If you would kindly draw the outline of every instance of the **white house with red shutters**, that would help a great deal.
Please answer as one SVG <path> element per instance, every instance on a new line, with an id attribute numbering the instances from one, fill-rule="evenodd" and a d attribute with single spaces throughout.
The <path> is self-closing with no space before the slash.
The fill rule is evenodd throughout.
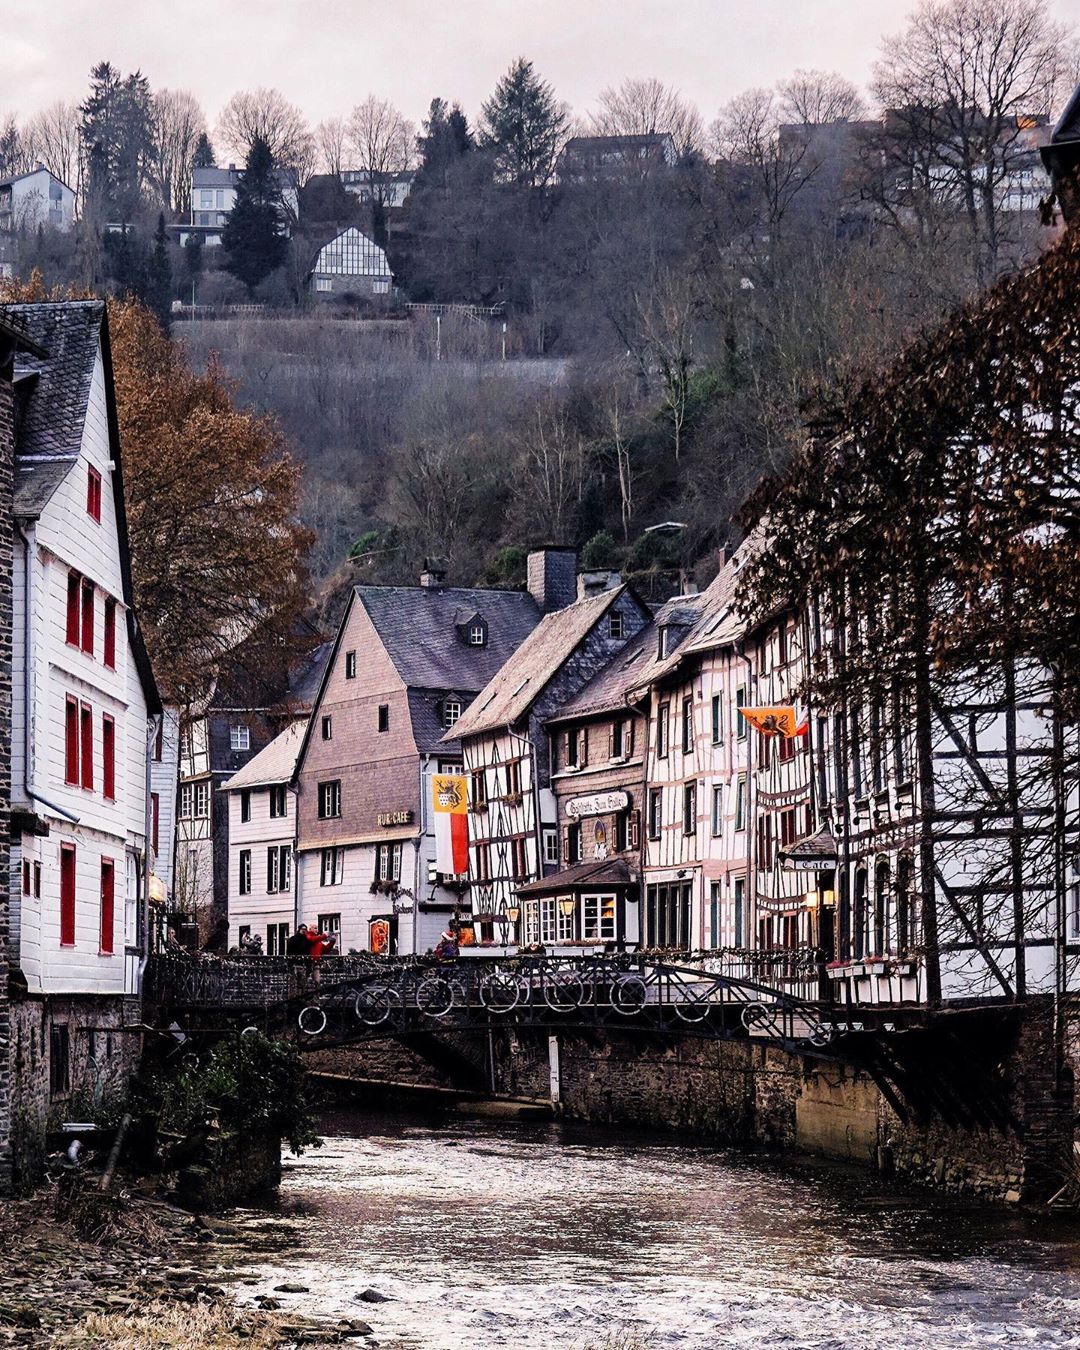
<path id="1" fill-rule="evenodd" d="M 54 1102 L 120 1077 L 138 1039 L 122 1029 L 139 1015 L 126 999 L 137 994 L 146 952 L 152 856 L 151 765 L 158 751 L 162 708 L 132 607 L 132 585 L 107 321 L 103 302 L 83 301 L 4 306 L 4 317 L 29 335 L 38 354 L 20 353 L 14 375 L 15 423 L 12 780 L 12 873 L 11 954 L 17 982 L 12 1031 L 16 1061 L 30 1055 L 22 1040 L 48 1036 L 49 1097 Z M 157 829 L 171 839 L 171 823 Z"/>

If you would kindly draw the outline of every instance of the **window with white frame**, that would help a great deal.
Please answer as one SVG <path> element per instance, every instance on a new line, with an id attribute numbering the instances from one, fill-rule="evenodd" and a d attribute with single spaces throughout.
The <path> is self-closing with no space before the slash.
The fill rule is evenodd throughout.
<path id="1" fill-rule="evenodd" d="M 486 625 L 481 621 L 477 621 L 470 626 L 468 636 L 469 645 L 477 646 L 481 646 L 485 645 L 486 639 Z"/>
<path id="2" fill-rule="evenodd" d="M 234 751 L 247 751 L 250 747 L 250 728 L 245 724 L 231 724 L 230 731 L 230 748 Z"/>
<path id="3" fill-rule="evenodd" d="M 320 886 L 333 886 L 341 883 L 343 876 L 344 849 L 340 847 L 330 847 L 321 849 L 320 862 Z"/>
<path id="4" fill-rule="evenodd" d="M 178 803 L 178 818 L 183 819 L 190 819 L 192 815 L 193 799 L 193 785 L 189 783 L 180 784 Z"/>
<path id="5" fill-rule="evenodd" d="M 239 874 L 238 891 L 240 895 L 248 895 L 251 891 L 252 870 L 251 865 L 251 849 L 244 849 L 239 852 Z"/>
<path id="6" fill-rule="evenodd" d="M 616 937 L 616 898 L 614 894 L 607 895 L 584 895 L 581 902 L 582 920 L 582 939 L 587 941 L 610 940 Z"/>
<path id="7" fill-rule="evenodd" d="M 198 819 L 204 819 L 209 817 L 210 785 L 208 781 L 200 781 L 193 784 L 193 816 Z"/>
<path id="8" fill-rule="evenodd" d="M 378 880 L 385 882 L 400 882 L 402 846 L 400 842 L 390 842 L 377 845 L 376 852 L 376 876 Z"/>
<path id="9" fill-rule="evenodd" d="M 710 821 L 711 819 L 711 832 L 714 837 L 719 837 L 723 830 L 723 789 L 721 785 L 714 785 L 712 789 Z"/>
<path id="10" fill-rule="evenodd" d="M 333 288 L 333 284 L 331 278 L 321 277 L 316 277 L 315 282 L 315 287 L 316 291 L 326 293 L 331 292 Z"/>
<path id="11" fill-rule="evenodd" d="M 320 782 L 318 786 L 318 818 L 323 819 L 337 818 L 341 816 L 341 783 L 339 779 L 325 782 Z"/>
<path id="12" fill-rule="evenodd" d="M 287 788 L 285 784 L 280 784 L 269 787 L 269 814 L 271 818 L 284 818 L 287 813 Z"/>
<path id="13" fill-rule="evenodd" d="M 453 727 L 460 718 L 462 713 L 462 704 L 461 700 L 454 698 L 447 698 L 443 704 L 443 724 L 445 728 L 449 729 Z"/>
<path id="14" fill-rule="evenodd" d="M 559 861 L 559 850 L 558 831 L 554 829 L 544 829 L 542 834 L 543 842 L 543 860 L 546 865 L 557 865 Z"/>
<path id="15" fill-rule="evenodd" d="M 267 848 L 267 893 L 283 892 L 291 889 L 291 848 L 288 844 Z"/>
<path id="16" fill-rule="evenodd" d="M 736 831 L 743 831 L 746 827 L 746 775 L 740 775 L 737 780 L 736 785 L 735 817 L 734 826 Z"/>

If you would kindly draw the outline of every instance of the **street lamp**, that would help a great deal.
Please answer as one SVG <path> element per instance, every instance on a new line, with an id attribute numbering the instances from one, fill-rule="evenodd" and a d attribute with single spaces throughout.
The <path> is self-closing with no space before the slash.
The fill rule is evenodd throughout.
<path id="1" fill-rule="evenodd" d="M 520 908 L 516 905 L 511 905 L 506 907 L 505 914 L 508 921 L 512 927 L 514 944 L 517 944 L 517 926 L 520 914 Z"/>

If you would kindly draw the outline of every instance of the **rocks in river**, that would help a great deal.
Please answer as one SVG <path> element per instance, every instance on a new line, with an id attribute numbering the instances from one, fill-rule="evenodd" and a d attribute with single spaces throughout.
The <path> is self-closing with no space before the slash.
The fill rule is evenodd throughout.
<path id="1" fill-rule="evenodd" d="M 275 1311 L 280 1309 L 282 1305 L 280 1301 L 264 1294 L 256 1297 L 255 1301 L 258 1306 L 266 1311 Z"/>
<path id="2" fill-rule="evenodd" d="M 355 1299 L 368 1303 L 380 1303 L 391 1301 L 390 1296 L 385 1295 L 372 1288 L 369 1288 L 355 1295 Z"/>
<path id="3" fill-rule="evenodd" d="M 284 1283 L 274 1287 L 274 1292 L 278 1293 L 297 1294 L 305 1294 L 311 1292 L 308 1286 L 295 1283 Z"/>

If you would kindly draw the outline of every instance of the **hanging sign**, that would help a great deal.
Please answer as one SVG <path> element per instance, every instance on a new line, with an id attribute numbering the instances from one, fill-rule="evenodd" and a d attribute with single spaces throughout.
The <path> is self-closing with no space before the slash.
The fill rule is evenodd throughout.
<path id="1" fill-rule="evenodd" d="M 576 819 L 581 817 L 616 813 L 628 808 L 630 801 L 628 792 L 618 791 L 601 792 L 569 799 L 564 806 L 567 816 Z"/>

